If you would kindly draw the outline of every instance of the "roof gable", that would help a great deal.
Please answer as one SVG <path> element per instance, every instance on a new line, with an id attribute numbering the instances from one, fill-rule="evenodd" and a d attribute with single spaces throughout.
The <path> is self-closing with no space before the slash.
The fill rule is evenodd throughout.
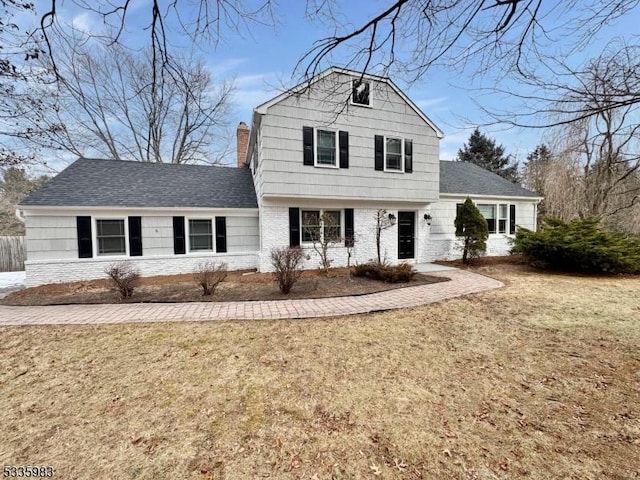
<path id="1" fill-rule="evenodd" d="M 480 195 L 502 197 L 529 197 L 533 199 L 537 199 L 541 198 L 539 194 L 515 184 L 498 175 L 470 162 L 454 161 L 440 161 L 440 194 L 447 194 L 472 195 Z"/>
<path id="2" fill-rule="evenodd" d="M 354 78 L 362 78 L 366 80 L 374 81 L 387 84 L 423 121 L 433 129 L 438 138 L 443 138 L 444 134 L 408 96 L 388 78 L 366 74 L 350 70 L 337 67 L 331 67 L 317 75 L 310 80 L 293 87 L 268 101 L 255 108 L 253 112 L 266 115 L 268 108 L 296 94 L 300 93 L 309 88 L 313 85 L 331 75 L 338 74 L 343 74 L 348 75 Z"/>
<path id="3" fill-rule="evenodd" d="M 128 207 L 151 208 L 257 208 L 257 201 L 250 171 L 246 169 L 216 166 L 194 165 L 181 165 L 81 158 L 73 163 L 38 190 L 21 202 L 20 206 Z"/>

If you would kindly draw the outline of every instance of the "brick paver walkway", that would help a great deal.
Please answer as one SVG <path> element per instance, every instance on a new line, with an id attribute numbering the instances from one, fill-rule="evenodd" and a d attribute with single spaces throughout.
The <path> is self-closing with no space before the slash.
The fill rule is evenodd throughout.
<path id="1" fill-rule="evenodd" d="M 258 320 L 263 319 L 289 319 L 349 315 L 416 306 L 505 286 L 500 281 L 466 271 L 457 270 L 430 273 L 430 275 L 448 277 L 451 281 L 412 287 L 365 295 L 316 299 L 240 302 L 201 302 L 162 304 L 117 304 L 22 307 L 0 306 L 0 326 L 59 324 L 96 324 L 142 322 L 187 321 L 200 321 L 234 319 Z"/>

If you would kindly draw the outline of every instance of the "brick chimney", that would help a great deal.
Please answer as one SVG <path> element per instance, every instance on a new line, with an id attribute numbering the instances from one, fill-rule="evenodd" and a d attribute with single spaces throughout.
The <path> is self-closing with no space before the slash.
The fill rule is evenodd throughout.
<path id="1" fill-rule="evenodd" d="M 247 168 L 247 153 L 249 141 L 250 134 L 250 130 L 245 122 L 240 122 L 237 129 L 237 164 L 238 168 Z"/>

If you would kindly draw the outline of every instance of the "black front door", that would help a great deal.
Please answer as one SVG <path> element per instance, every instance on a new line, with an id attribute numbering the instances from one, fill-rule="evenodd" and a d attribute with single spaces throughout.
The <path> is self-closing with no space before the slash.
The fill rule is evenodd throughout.
<path id="1" fill-rule="evenodd" d="M 398 212 L 398 259 L 414 259 L 415 232 L 415 212 Z"/>

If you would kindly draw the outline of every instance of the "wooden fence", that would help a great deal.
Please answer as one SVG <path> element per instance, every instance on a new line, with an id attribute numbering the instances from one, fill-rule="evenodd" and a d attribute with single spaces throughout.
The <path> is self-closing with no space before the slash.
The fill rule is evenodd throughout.
<path id="1" fill-rule="evenodd" d="M 24 263 L 26 257 L 26 253 L 24 236 L 0 236 L 0 272 L 21 271 L 25 269 Z"/>

